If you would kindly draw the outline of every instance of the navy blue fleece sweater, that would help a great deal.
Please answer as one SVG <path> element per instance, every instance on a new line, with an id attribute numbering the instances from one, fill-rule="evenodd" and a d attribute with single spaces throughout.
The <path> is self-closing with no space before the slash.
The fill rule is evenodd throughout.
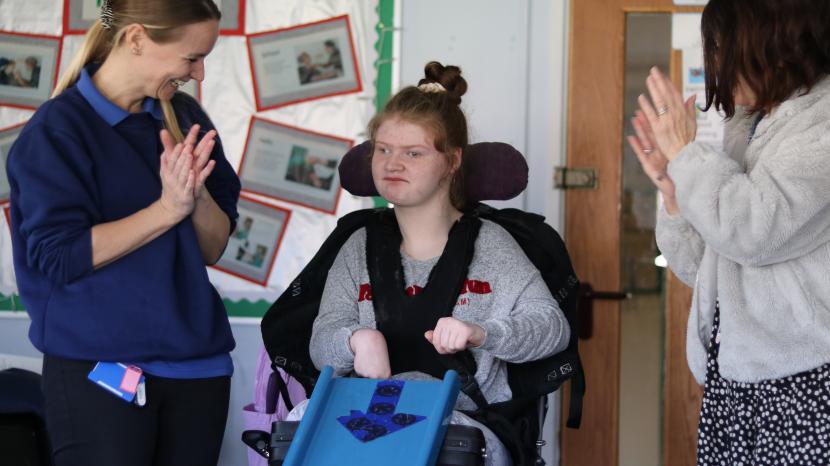
<path id="1" fill-rule="evenodd" d="M 228 375 L 232 368 L 228 353 L 235 345 L 222 301 L 209 281 L 193 224 L 189 217 L 149 243 L 109 265 L 92 270 L 91 229 L 94 225 L 122 219 L 150 205 L 160 197 L 159 159 L 162 149 L 158 134 L 163 125 L 158 101 L 146 99 L 141 113 L 127 113 L 102 97 L 93 86 L 87 68 L 77 84 L 41 106 L 24 128 L 9 154 L 7 170 L 11 188 L 11 215 L 14 263 L 20 295 L 31 317 L 30 339 L 37 348 L 48 355 L 84 360 L 113 360 L 147 364 L 146 371 L 164 376 L 203 376 Z M 211 156 L 217 163 L 205 186 L 234 226 L 237 217 L 236 204 L 240 190 L 239 181 L 218 143 Z M 204 133 L 214 127 L 197 102 L 179 93 L 172 99 L 183 132 L 198 122 Z"/>

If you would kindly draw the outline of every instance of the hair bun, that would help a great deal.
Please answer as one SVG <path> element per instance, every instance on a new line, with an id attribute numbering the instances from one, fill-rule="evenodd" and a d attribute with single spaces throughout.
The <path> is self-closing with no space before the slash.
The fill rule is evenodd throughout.
<path id="1" fill-rule="evenodd" d="M 447 95 L 458 103 L 461 103 L 461 97 L 467 92 L 467 82 L 461 75 L 461 70 L 458 66 L 449 65 L 445 66 L 436 61 L 431 61 L 424 68 L 425 78 L 420 80 L 418 85 L 434 82 L 441 84 L 446 90 Z"/>

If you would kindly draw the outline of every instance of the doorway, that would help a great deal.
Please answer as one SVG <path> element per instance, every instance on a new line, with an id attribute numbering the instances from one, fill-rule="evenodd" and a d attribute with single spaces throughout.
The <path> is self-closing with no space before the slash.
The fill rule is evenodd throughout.
<path id="1" fill-rule="evenodd" d="M 629 121 L 636 107 L 636 97 L 645 91 L 644 84 L 649 68 L 655 65 L 679 77 L 679 52 L 672 49 L 672 14 L 680 12 L 701 12 L 700 7 L 676 7 L 671 0 L 580 0 L 571 2 L 567 140 L 568 168 L 594 168 L 598 181 L 595 189 L 567 190 L 565 206 L 565 238 L 579 278 L 595 290 L 621 292 L 629 297 L 621 301 L 593 300 L 589 338 L 579 341 L 587 382 L 582 425 L 580 430 L 562 429 L 562 466 L 694 465 L 700 389 L 693 381 L 685 362 L 685 330 L 691 292 L 655 261 L 659 255 L 654 239 L 658 193 L 641 171 L 635 156 L 625 144 L 624 135 L 632 132 Z"/>

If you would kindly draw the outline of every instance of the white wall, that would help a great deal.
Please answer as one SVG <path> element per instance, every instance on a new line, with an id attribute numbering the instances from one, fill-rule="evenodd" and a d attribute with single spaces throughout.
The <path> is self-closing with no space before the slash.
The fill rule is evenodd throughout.
<path id="1" fill-rule="evenodd" d="M 552 189 L 553 167 L 563 162 L 564 134 L 564 89 L 566 76 L 567 0 L 519 0 L 507 2 L 499 0 L 418 0 L 401 3 L 402 24 L 399 57 L 399 86 L 414 84 L 423 76 L 423 67 L 430 59 L 460 66 L 469 86 L 461 104 L 468 117 L 472 142 L 497 141 L 510 143 L 526 155 L 530 166 L 530 181 L 527 191 L 516 199 L 497 205 L 517 207 L 546 215 L 555 227 L 561 226 L 561 195 Z"/>
<path id="2" fill-rule="evenodd" d="M 567 74 L 566 57 L 568 29 L 568 0 L 412 0 L 402 1 L 399 61 L 399 87 L 414 84 L 422 77 L 424 64 L 432 60 L 460 66 L 470 88 L 461 101 L 470 125 L 471 142 L 494 141 L 510 143 L 526 156 L 530 170 L 528 190 L 514 200 L 491 204 L 501 207 L 515 207 L 545 215 L 551 225 L 559 231 L 563 230 L 561 191 L 553 190 L 553 166 L 564 164 L 565 82 Z M 559 464 L 558 434 L 559 396 L 554 396 L 549 404 L 553 407 L 547 417 L 545 436 L 548 445 L 542 450 L 547 464 Z"/>

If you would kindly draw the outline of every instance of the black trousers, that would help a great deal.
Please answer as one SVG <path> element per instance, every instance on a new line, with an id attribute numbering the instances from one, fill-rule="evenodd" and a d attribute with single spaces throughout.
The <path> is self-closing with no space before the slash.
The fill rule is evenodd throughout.
<path id="1" fill-rule="evenodd" d="M 50 437 L 56 466 L 188 466 L 201 466 L 217 464 L 227 417 L 230 392 L 230 377 L 222 377 L 199 379 L 172 379 L 145 375 L 147 402 L 143 408 L 126 402 L 96 385 L 86 378 L 96 363 L 45 356 L 43 371 L 43 386 L 47 429 Z"/>

